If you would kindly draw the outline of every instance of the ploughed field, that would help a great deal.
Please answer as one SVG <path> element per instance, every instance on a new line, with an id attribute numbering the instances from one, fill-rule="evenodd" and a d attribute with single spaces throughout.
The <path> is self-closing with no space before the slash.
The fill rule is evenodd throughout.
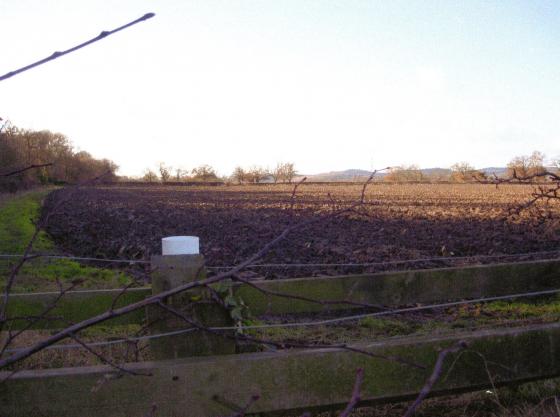
<path id="1" fill-rule="evenodd" d="M 304 184 L 300 185 L 292 200 L 293 185 L 219 186 L 215 187 L 129 186 L 89 187 L 71 191 L 72 195 L 50 217 L 47 230 L 58 245 L 70 254 L 108 258 L 147 259 L 153 254 L 160 254 L 161 237 L 176 235 L 193 235 L 201 237 L 201 250 L 210 266 L 230 266 L 242 261 L 261 248 L 290 225 L 322 216 L 326 218 L 295 230 L 269 252 L 260 262 L 269 264 L 346 263 L 380 263 L 438 257 L 446 258 L 442 260 L 356 266 L 269 267 L 251 269 L 253 274 L 273 277 L 372 272 L 390 269 L 420 268 L 517 260 L 535 259 L 549 255 L 500 258 L 496 255 L 556 250 L 560 248 L 560 234 L 555 224 L 539 221 L 532 211 L 512 216 L 510 210 L 527 201 L 533 188 L 527 185 L 447 184 L 395 184 L 373 183 L 366 188 L 364 203 L 352 211 L 328 218 L 329 213 L 350 206 L 360 200 L 362 186 L 347 184 Z M 60 190 L 49 194 L 42 213 L 48 213 L 59 199 L 70 191 Z M 449 259 L 475 255 L 492 255 L 492 258 Z"/>

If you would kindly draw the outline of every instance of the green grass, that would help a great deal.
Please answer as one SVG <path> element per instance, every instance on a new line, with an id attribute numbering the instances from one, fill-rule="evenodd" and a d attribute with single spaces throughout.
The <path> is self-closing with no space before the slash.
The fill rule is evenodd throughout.
<path id="1" fill-rule="evenodd" d="M 418 317 L 396 316 L 392 318 L 384 317 L 364 317 L 357 323 L 340 323 L 336 325 L 326 325 L 291 327 L 282 327 L 247 330 L 248 334 L 256 337 L 279 342 L 315 343 L 320 344 L 353 343 L 363 341 L 372 341 L 401 336 L 444 335 L 455 333 L 459 331 L 473 331 L 479 329 L 518 326 L 533 324 L 551 323 L 560 320 L 560 301 L 556 298 L 551 300 L 540 300 L 532 302 L 497 302 L 485 304 L 476 304 L 450 309 L 446 311 L 424 317 Z M 265 324 L 261 320 L 255 318 L 245 322 L 246 325 Z M 282 322 L 282 318 L 272 318 L 272 322 Z"/>
<path id="2" fill-rule="evenodd" d="M 131 278 L 120 271 L 98 268 L 84 265 L 68 259 L 51 259 L 39 258 L 34 260 L 27 261 L 18 275 L 13 291 L 18 292 L 43 291 L 58 289 L 57 280 L 66 283 L 79 279 L 83 281 L 82 288 L 105 288 L 120 287 L 130 282 Z M 39 217 L 42 201 L 49 190 L 29 192 L 6 199 L 0 205 L 0 254 L 19 254 L 23 253 L 36 230 L 35 225 Z M 45 231 L 40 231 L 33 245 L 33 252 L 56 253 L 56 246 Z M 3 285 L 17 259 L 0 260 L 0 284 Z"/>
<path id="3" fill-rule="evenodd" d="M 507 316 L 511 318 L 525 318 L 538 317 L 542 318 L 553 317 L 558 317 L 560 314 L 560 301 L 554 299 L 554 301 L 535 303 L 511 302 L 496 302 L 485 305 L 484 310 L 494 314 L 498 314 Z"/>
<path id="4" fill-rule="evenodd" d="M 35 227 L 34 222 L 37 220 L 42 200 L 49 191 L 41 191 L 28 193 L 10 199 L 0 206 L 0 253 L 22 253 L 35 232 Z M 40 232 L 34 244 L 34 251 L 53 251 L 54 245 L 45 232 Z"/>
<path id="5" fill-rule="evenodd" d="M 409 334 L 416 330 L 414 325 L 412 323 L 401 320 L 371 317 L 366 317 L 361 319 L 359 323 L 360 326 L 374 331 L 375 333 L 386 336 L 391 336 L 404 335 Z"/>

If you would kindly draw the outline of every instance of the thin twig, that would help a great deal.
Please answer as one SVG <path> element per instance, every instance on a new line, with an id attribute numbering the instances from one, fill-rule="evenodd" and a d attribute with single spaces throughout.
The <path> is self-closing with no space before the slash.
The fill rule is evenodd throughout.
<path id="1" fill-rule="evenodd" d="M 98 41 L 108 36 L 141 22 L 156 16 L 154 13 L 148 13 L 143 16 L 122 26 L 110 31 L 103 31 L 97 36 L 85 42 L 64 51 L 57 51 L 45 58 L 26 66 L 7 73 L 1 76 L 0 77 L 0 81 L 2 81 L 33 68 L 44 64 L 55 59 L 59 58 L 64 55 L 74 52 L 82 48 Z"/>
<path id="2" fill-rule="evenodd" d="M 111 361 L 102 355 L 98 353 L 81 340 L 74 334 L 70 334 L 70 337 L 79 344 L 85 349 L 104 363 L 124 373 L 136 376 L 152 376 L 152 373 L 145 373 L 133 371 L 127 369 Z"/>
<path id="3" fill-rule="evenodd" d="M 364 204 L 365 200 L 365 194 L 367 187 L 373 180 L 376 174 L 382 171 L 384 171 L 390 169 L 390 167 L 388 167 L 378 170 L 373 170 L 369 177 L 368 178 L 363 184 L 361 193 L 360 198 L 360 203 Z"/>
<path id="4" fill-rule="evenodd" d="M 291 201 L 290 206 L 290 210 L 293 211 L 294 209 L 296 193 L 298 188 L 301 184 L 307 180 L 307 177 L 304 177 L 294 185 L 291 196 L 290 201 Z"/>
<path id="5" fill-rule="evenodd" d="M 386 360 L 398 363 L 420 369 L 425 369 L 425 366 L 394 355 L 381 355 L 361 349 L 349 346 L 345 344 L 316 344 L 285 342 L 279 342 L 271 340 L 249 336 L 245 334 L 239 333 L 233 335 L 229 333 L 225 333 L 221 330 L 204 326 L 182 312 L 160 301 L 156 305 L 199 330 L 222 337 L 236 340 L 240 339 L 244 341 L 271 346 L 278 348 L 287 348 L 285 347 L 307 349 L 336 348 L 360 354 L 378 359 Z"/>
<path id="6" fill-rule="evenodd" d="M 43 164 L 33 164 L 21 169 L 19 169 L 4 174 L 0 174 L 0 177 L 7 177 L 19 174 L 32 169 L 41 168 L 51 166 L 54 164 L 52 163 L 47 163 Z"/>
<path id="7" fill-rule="evenodd" d="M 354 386 L 351 398 L 345 409 L 343 411 L 338 417 L 349 417 L 352 411 L 361 399 L 361 387 L 363 382 L 364 372 L 362 368 L 358 368 L 356 372 L 356 377 Z"/>
<path id="8" fill-rule="evenodd" d="M 414 414 L 416 409 L 422 402 L 431 391 L 433 386 L 439 378 L 443 369 L 443 364 L 444 360 L 449 353 L 453 353 L 463 349 L 466 347 L 466 342 L 460 340 L 457 344 L 449 348 L 444 349 L 439 353 L 431 375 L 427 380 L 425 384 L 422 388 L 417 398 L 411 405 L 403 416 L 404 417 L 410 417 Z"/>
<path id="9" fill-rule="evenodd" d="M 131 287 L 137 283 L 135 281 L 131 281 L 131 282 L 122 288 L 119 293 L 115 296 L 113 300 L 109 311 L 113 311 L 118 301 L 126 292 Z"/>
<path id="10" fill-rule="evenodd" d="M 59 288 L 59 292 L 55 299 L 42 311 L 39 315 L 28 318 L 22 318 L 27 319 L 28 323 L 21 329 L 14 334 L 11 334 L 3 345 L 0 350 L 0 356 L 2 356 L 9 345 L 20 335 L 24 332 L 28 330 L 35 324 L 41 320 L 48 319 L 47 315 L 56 307 L 58 303 L 66 293 L 74 289 L 77 285 L 81 284 L 82 280 L 77 280 L 73 282 L 71 286 L 67 288 L 63 288 L 62 284 L 57 277 L 56 281 Z"/>
<path id="11" fill-rule="evenodd" d="M 230 417 L 244 417 L 248 411 L 251 406 L 257 401 L 260 399 L 260 395 L 254 393 L 244 407 L 240 409 L 240 410 L 229 416 Z"/>
<path id="12" fill-rule="evenodd" d="M 234 275 L 232 279 L 243 283 L 253 288 L 266 295 L 284 298 L 288 298 L 326 306 L 329 305 L 352 305 L 357 307 L 370 308 L 374 308 L 380 310 L 387 310 L 387 307 L 377 304 L 365 303 L 346 300 L 319 300 L 303 296 L 279 292 L 265 289 L 260 287 L 253 282 L 242 278 L 238 275 Z"/>

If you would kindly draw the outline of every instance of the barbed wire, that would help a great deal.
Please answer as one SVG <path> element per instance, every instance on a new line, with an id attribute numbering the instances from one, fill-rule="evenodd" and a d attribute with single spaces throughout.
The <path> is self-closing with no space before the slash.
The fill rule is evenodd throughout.
<path id="1" fill-rule="evenodd" d="M 550 255 L 556 255 L 560 254 L 560 250 L 551 250 L 549 251 L 540 251 L 511 254 L 477 255 L 438 257 L 422 258 L 402 260 L 372 262 L 352 263 L 272 263 L 254 264 L 246 266 L 246 268 L 298 268 L 321 267 L 358 267 L 377 266 L 394 265 L 414 263 L 454 261 L 484 259 L 504 259 L 522 257 Z M 148 260 L 136 259 L 111 259 L 88 257 L 69 256 L 44 254 L 31 254 L 28 259 L 42 258 L 51 259 L 62 259 L 108 263 L 148 264 L 152 263 Z M 21 258 L 23 254 L 0 254 L 0 258 Z M 206 266 L 207 269 L 214 270 L 230 269 L 234 266 Z"/>
<path id="2" fill-rule="evenodd" d="M 426 305 L 388 310 L 379 312 L 366 313 L 329 319 L 286 323 L 277 323 L 257 325 L 251 325 L 208 327 L 209 331 L 224 331 L 263 330 L 277 328 L 310 327 L 330 325 L 372 317 L 378 317 L 408 313 L 452 307 L 462 305 L 467 305 L 522 298 L 530 298 L 556 294 L 560 294 L 560 289 L 552 289 L 539 291 L 511 294 L 507 295 L 481 298 L 451 302 L 430 304 Z M 85 344 L 90 347 L 96 347 L 135 342 L 182 334 L 198 330 L 195 326 L 170 332 L 104 341 L 88 343 Z M 46 347 L 45 349 L 67 349 L 84 348 L 83 344 L 57 344 Z M 27 349 L 27 347 L 19 348 L 6 349 L 5 353 L 15 353 Z M 414 336 L 408 336 L 409 339 Z M 407 335 L 402 338 L 406 339 Z"/>

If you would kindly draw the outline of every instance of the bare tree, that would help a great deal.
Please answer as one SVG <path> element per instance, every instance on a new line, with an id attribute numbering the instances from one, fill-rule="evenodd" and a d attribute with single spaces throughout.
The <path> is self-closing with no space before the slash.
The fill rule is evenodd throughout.
<path id="1" fill-rule="evenodd" d="M 390 167 L 389 172 L 385 177 L 385 181 L 396 182 L 421 181 L 425 178 L 424 177 L 420 169 L 417 165 L 410 165 L 406 166 Z"/>
<path id="2" fill-rule="evenodd" d="M 475 169 L 473 166 L 466 162 L 460 162 L 451 166 L 451 171 L 450 180 L 454 182 L 466 182 L 474 180 L 483 180 L 486 178 L 486 174 L 483 172 Z"/>
<path id="3" fill-rule="evenodd" d="M 159 168 L 160 177 L 162 182 L 166 182 L 170 181 L 172 168 L 168 166 L 167 166 L 162 162 L 160 162 L 158 170 Z"/>
<path id="4" fill-rule="evenodd" d="M 7 183 L 16 189 L 25 188 L 34 185 L 56 183 L 77 183 L 109 171 L 110 175 L 104 177 L 103 182 L 115 180 L 118 167 L 115 163 L 107 159 L 97 159 L 85 151 L 76 152 L 68 138 L 60 133 L 54 133 L 47 130 L 36 131 L 18 128 L 10 125 L 0 133 L 0 173 L 13 172 L 9 180 L 3 180 L 0 189 Z M 22 168 L 31 166 L 38 167 L 32 170 Z"/>
<path id="5" fill-rule="evenodd" d="M 231 176 L 233 180 L 238 182 L 238 184 L 242 184 L 248 180 L 248 174 L 242 167 L 238 166 L 234 170 Z"/>
<path id="6" fill-rule="evenodd" d="M 273 181 L 275 184 L 282 180 L 283 176 L 283 165 L 282 163 L 278 163 L 274 169 L 270 172 L 270 176 L 272 177 Z"/>
<path id="7" fill-rule="evenodd" d="M 142 179 L 143 181 L 150 182 L 156 182 L 158 181 L 158 177 L 156 173 L 152 170 L 150 169 L 146 169 L 144 172 Z"/>
<path id="8" fill-rule="evenodd" d="M 185 180 L 188 176 L 188 170 L 187 170 L 180 168 L 176 168 L 175 171 L 175 181 L 177 181 L 177 182 Z"/>
<path id="9" fill-rule="evenodd" d="M 531 182 L 539 178 L 546 178 L 546 175 L 539 175 L 541 174 L 545 174 L 546 170 L 544 164 L 545 155 L 539 151 L 535 151 L 530 155 L 524 155 L 513 158 L 508 164 L 508 177 L 512 178 L 517 177 L 526 179 L 531 177 Z"/>
<path id="10" fill-rule="evenodd" d="M 276 167 L 271 174 L 273 176 L 275 184 L 278 181 L 291 183 L 296 174 L 295 167 L 293 163 L 279 163 Z"/>
<path id="11" fill-rule="evenodd" d="M 286 182 L 291 183 L 296 175 L 297 173 L 295 166 L 293 163 L 285 163 L 284 166 L 284 177 Z"/>
<path id="12" fill-rule="evenodd" d="M 270 174 L 267 169 L 255 165 L 250 168 L 247 172 L 247 181 L 253 183 L 259 183 L 266 179 Z"/>
<path id="13" fill-rule="evenodd" d="M 218 178 L 216 172 L 212 166 L 208 165 L 202 165 L 198 167 L 193 169 L 192 169 L 191 173 L 193 177 L 193 179 L 197 180 L 206 181 L 216 181 Z"/>

